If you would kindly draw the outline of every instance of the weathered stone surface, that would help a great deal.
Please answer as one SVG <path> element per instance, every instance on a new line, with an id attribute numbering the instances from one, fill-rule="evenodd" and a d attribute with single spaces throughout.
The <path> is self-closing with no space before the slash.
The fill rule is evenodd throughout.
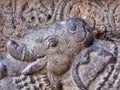
<path id="1" fill-rule="evenodd" d="M 0 3 L 0 90 L 120 90 L 120 34 L 120 0 L 59 0 L 1 0 Z"/>
<path id="2" fill-rule="evenodd" d="M 61 80 L 62 76 L 63 75 L 68 71 L 76 55 L 82 50 L 88 46 L 89 46 L 93 39 L 93 34 L 90 27 L 86 24 L 83 20 L 76 17 L 74 17 L 64 21 L 60 22 L 48 27 L 49 28 L 42 29 L 35 31 L 32 32 L 26 35 L 25 36 L 22 40 L 18 41 L 22 43 L 18 43 L 14 41 L 8 41 L 7 44 L 7 49 L 10 55 L 16 59 L 21 61 L 25 61 L 28 62 L 35 61 L 28 66 L 21 72 L 26 75 L 32 74 L 46 68 L 48 76 L 49 79 L 51 84 L 55 90 L 59 90 L 60 89 L 57 87 L 60 84 L 58 79 L 56 78 L 57 81 L 55 82 L 50 79 L 57 77 Z M 54 84 L 57 85 L 57 86 L 53 86 Z"/>

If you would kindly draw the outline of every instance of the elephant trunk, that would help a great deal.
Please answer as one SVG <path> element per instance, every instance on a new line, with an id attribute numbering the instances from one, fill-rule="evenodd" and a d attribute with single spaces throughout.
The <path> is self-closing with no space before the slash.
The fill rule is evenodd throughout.
<path id="1" fill-rule="evenodd" d="M 31 61 L 35 60 L 35 56 L 32 55 L 27 49 L 26 45 L 22 44 L 18 44 L 18 43 L 12 40 L 11 40 L 7 42 L 6 46 L 9 54 L 14 58 L 21 61 L 28 61 L 26 62 Z"/>

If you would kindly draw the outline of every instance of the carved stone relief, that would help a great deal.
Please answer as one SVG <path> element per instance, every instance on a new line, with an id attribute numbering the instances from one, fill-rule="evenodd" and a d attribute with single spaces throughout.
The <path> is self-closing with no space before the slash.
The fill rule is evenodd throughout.
<path id="1" fill-rule="evenodd" d="M 120 90 L 120 43 L 120 0 L 73 0 L 1 0 L 0 3 L 0 65 L 0 90 Z"/>

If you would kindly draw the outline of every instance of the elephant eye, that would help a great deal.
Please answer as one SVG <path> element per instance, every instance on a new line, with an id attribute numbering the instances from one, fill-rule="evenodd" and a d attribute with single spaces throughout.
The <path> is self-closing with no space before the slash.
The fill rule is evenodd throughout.
<path id="1" fill-rule="evenodd" d="M 51 47 L 55 47 L 59 44 L 58 43 L 57 39 L 53 38 L 49 39 L 48 43 L 49 42 L 48 46 Z"/>
<path id="2" fill-rule="evenodd" d="M 57 45 L 57 42 L 55 41 L 51 41 L 49 44 L 49 46 L 54 47 L 58 46 Z"/>

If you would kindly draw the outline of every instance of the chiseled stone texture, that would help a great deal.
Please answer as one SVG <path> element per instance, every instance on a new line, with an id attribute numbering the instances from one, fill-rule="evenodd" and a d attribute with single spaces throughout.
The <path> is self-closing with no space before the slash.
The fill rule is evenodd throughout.
<path id="1" fill-rule="evenodd" d="M 120 90 L 120 0 L 0 0 L 0 90 Z M 49 36 L 45 42 L 44 37 L 46 37 Z M 49 49 L 44 47 L 49 46 Z M 47 59 L 44 57 L 47 56 Z"/>

